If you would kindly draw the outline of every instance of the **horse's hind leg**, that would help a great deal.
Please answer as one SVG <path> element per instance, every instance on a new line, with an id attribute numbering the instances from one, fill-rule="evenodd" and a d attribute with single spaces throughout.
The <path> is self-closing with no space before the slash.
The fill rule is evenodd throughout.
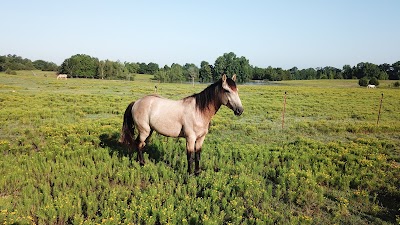
<path id="1" fill-rule="evenodd" d="M 135 145 L 137 150 L 137 156 L 138 154 L 137 160 L 140 164 L 142 167 L 145 163 L 143 155 L 143 151 L 146 144 L 152 133 L 152 130 L 148 131 L 150 132 L 140 132 L 138 136 L 135 141 Z"/>

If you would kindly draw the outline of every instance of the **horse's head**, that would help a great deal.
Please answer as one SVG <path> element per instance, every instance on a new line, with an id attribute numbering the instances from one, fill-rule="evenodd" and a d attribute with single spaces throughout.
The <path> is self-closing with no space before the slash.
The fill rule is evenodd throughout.
<path id="1" fill-rule="evenodd" d="M 232 78 L 226 78 L 228 77 L 224 74 L 222 77 L 222 85 L 221 102 L 222 104 L 227 106 L 228 107 L 233 111 L 235 115 L 240 116 L 243 112 L 244 111 L 240 98 L 238 94 L 238 89 L 235 82 L 236 80 L 236 73 Z"/>

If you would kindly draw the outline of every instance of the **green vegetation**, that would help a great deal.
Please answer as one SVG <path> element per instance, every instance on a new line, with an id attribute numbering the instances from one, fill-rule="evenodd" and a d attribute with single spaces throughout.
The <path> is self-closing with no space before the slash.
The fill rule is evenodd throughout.
<path id="1" fill-rule="evenodd" d="M 144 95 L 153 93 L 155 84 L 148 75 L 137 75 L 134 81 L 118 81 L 87 79 L 56 80 L 55 73 L 35 71 L 35 76 L 30 72 L 17 71 L 17 75 L 0 74 L 0 223 L 7 224 L 169 224 L 372 224 L 398 224 L 400 220 L 400 114 L 399 89 L 387 88 L 390 83 L 382 81 L 379 89 L 360 88 L 355 80 L 290 81 L 278 82 L 273 86 L 254 86 L 238 85 L 245 111 L 241 117 L 236 117 L 224 106 L 214 118 L 204 144 L 201 165 L 203 171 L 199 177 L 188 176 L 184 140 L 167 138 L 154 134 L 145 154 L 146 164 L 143 168 L 135 161 L 136 153 L 130 154 L 118 142 L 123 113 L 130 102 Z M 158 84 L 158 94 L 169 98 L 178 99 L 203 90 L 206 85 L 172 84 Z M 281 127 L 284 91 L 288 92 L 284 130 Z M 384 97 L 379 126 L 375 125 L 382 89 Z"/>
<path id="2" fill-rule="evenodd" d="M 369 80 L 365 77 L 361 78 L 359 81 L 359 85 L 363 87 L 367 87 L 368 83 L 369 85 Z"/>
<path id="3" fill-rule="evenodd" d="M 147 64 L 146 63 L 124 62 L 107 60 L 103 60 L 83 54 L 76 54 L 64 60 L 59 68 L 54 63 L 41 60 L 32 61 L 15 55 L 0 56 L 0 72 L 4 71 L 23 70 L 32 70 L 37 69 L 45 71 L 56 71 L 62 74 L 67 74 L 71 77 L 82 78 L 90 78 L 116 80 L 134 80 L 136 74 L 149 74 L 154 75 L 154 79 L 160 82 L 173 82 L 180 83 L 188 81 L 210 82 L 215 81 L 223 74 L 237 74 L 239 84 L 254 80 L 278 81 L 289 80 L 341 79 L 366 79 L 378 82 L 378 80 L 400 80 L 400 61 L 390 64 L 386 63 L 379 65 L 366 62 L 360 62 L 356 66 L 344 65 L 342 69 L 329 66 L 303 69 L 299 69 L 296 67 L 287 70 L 280 68 L 274 68 L 270 66 L 266 68 L 261 68 L 251 65 L 249 60 L 243 56 L 239 57 L 232 51 L 216 58 L 214 65 L 202 60 L 199 68 L 193 63 L 187 63 L 183 66 L 173 62 L 171 66 L 166 65 L 160 68 L 158 64 L 151 62 Z"/>

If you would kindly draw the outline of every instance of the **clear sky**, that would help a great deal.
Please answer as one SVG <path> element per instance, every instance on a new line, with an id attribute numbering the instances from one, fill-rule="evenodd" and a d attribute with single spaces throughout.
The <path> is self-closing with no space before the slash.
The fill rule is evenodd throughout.
<path id="1" fill-rule="evenodd" d="M 162 65 L 193 63 L 199 66 L 203 60 L 213 65 L 217 57 L 232 51 L 239 57 L 243 56 L 249 59 L 251 65 L 265 68 L 269 66 L 289 69 L 295 66 L 301 69 L 329 66 L 341 68 L 346 64 L 353 66 L 360 62 L 369 62 L 377 64 L 387 63 L 391 64 L 400 61 L 400 0 L 312 0 L 252 1 L 226 0 L 178 1 L 174 0 L 156 1 L 135 1 L 70 0 L 66 1 L 50 0 L 14 0 L 1 2 L 0 43 L 0 55 L 14 54 L 33 60 L 41 59 L 54 62 L 59 65 L 67 58 L 75 54 L 86 54 L 103 60 L 107 59 L 131 62 L 153 62 Z"/>

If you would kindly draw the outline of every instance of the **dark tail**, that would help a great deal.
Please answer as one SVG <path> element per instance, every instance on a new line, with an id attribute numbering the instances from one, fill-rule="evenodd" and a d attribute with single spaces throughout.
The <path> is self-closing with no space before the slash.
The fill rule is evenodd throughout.
<path id="1" fill-rule="evenodd" d="M 134 124 L 132 112 L 132 108 L 135 102 L 133 102 L 129 104 L 126 110 L 125 110 L 123 123 L 121 132 L 120 143 L 122 143 L 128 146 L 132 146 L 133 145 L 134 133 Z"/>

